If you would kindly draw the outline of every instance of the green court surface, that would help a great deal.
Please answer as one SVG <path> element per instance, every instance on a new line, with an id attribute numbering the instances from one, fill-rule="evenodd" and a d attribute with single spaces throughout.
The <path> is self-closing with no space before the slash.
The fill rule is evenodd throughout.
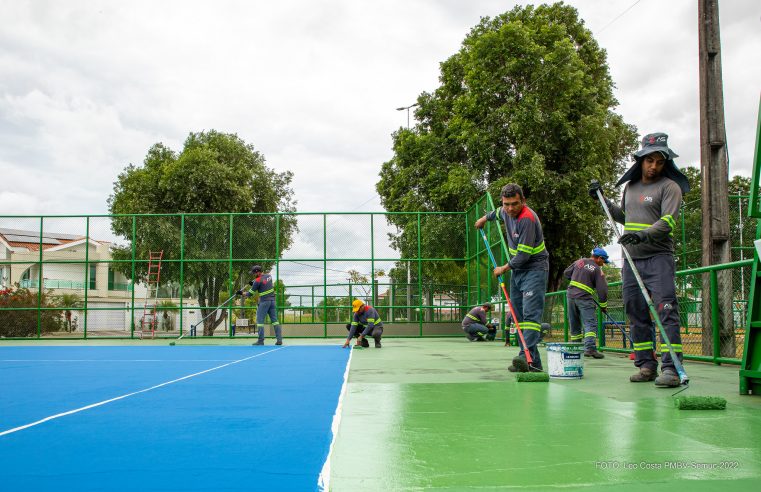
<path id="1" fill-rule="evenodd" d="M 353 353 L 339 430 L 331 459 L 331 491 L 440 490 L 448 491 L 525 489 L 536 490 L 590 490 L 600 488 L 619 490 L 673 490 L 685 486 L 692 490 L 758 490 L 761 483 L 761 396 L 739 396 L 737 366 L 718 366 L 688 362 L 685 367 L 691 379 L 690 386 L 682 395 L 713 395 L 727 398 L 727 410 L 695 411 L 678 410 L 673 403 L 674 389 L 657 388 L 651 383 L 629 383 L 628 378 L 636 369 L 624 355 L 608 354 L 604 360 L 586 360 L 583 380 L 552 380 L 548 383 L 518 383 L 506 368 L 518 349 L 503 346 L 501 342 L 469 343 L 463 338 L 436 339 L 385 339 L 383 349 L 360 349 Z M 547 353 L 542 350 L 543 364 L 547 366 Z"/>

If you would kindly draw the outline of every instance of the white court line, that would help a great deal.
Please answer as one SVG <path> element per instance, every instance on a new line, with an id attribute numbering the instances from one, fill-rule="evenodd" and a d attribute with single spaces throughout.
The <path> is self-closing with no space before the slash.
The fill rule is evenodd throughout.
<path id="1" fill-rule="evenodd" d="M 111 363 L 116 362 L 222 362 L 233 361 L 233 359 L 0 359 L 0 362 L 107 362 Z"/>
<path id="2" fill-rule="evenodd" d="M 339 395 L 338 402 L 331 426 L 332 438 L 329 449 L 328 455 L 318 478 L 318 489 L 321 491 L 330 491 L 329 487 L 331 468 L 331 460 L 341 418 L 343 401 L 347 388 L 349 370 L 354 350 L 352 347 L 350 354 L 345 370 L 341 391 Z"/>
<path id="3" fill-rule="evenodd" d="M 206 373 L 248 360 L 276 351 L 286 347 L 282 347 L 241 359 L 237 360 L 212 368 L 159 384 L 144 389 L 92 404 L 72 410 L 47 417 L 31 423 L 0 432 L 0 436 L 2 436 L 23 430 L 43 423 L 52 420 L 93 408 L 149 391 Z"/>

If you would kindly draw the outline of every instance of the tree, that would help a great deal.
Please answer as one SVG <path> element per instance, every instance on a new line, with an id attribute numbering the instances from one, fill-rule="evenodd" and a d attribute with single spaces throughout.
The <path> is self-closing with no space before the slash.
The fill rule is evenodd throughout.
<path id="1" fill-rule="evenodd" d="M 54 302 L 57 306 L 65 309 L 64 316 L 65 314 L 65 320 L 67 331 L 72 332 L 72 314 L 71 310 L 79 308 L 82 306 L 82 299 L 77 293 L 65 293 L 55 297 Z"/>
<path id="2" fill-rule="evenodd" d="M 597 244 L 607 244 L 611 235 L 600 208 L 585 193 L 590 180 L 595 178 L 608 189 L 624 169 L 624 160 L 636 147 L 636 133 L 613 109 L 617 105 L 605 55 L 572 7 L 558 3 L 551 5 L 518 7 L 494 18 L 485 18 L 468 33 L 459 51 L 441 64 L 440 86 L 432 93 L 423 93 L 417 98 L 416 127 L 399 130 L 393 134 L 394 158 L 383 164 L 377 188 L 387 211 L 462 211 L 485 192 L 498 196 L 501 186 L 514 181 L 523 187 L 530 205 L 542 219 L 547 247 L 551 253 L 550 290 L 555 290 L 565 266 Z M 464 231 L 461 223 L 448 231 L 440 248 L 452 258 L 463 258 Z M 413 221 L 406 215 L 389 216 L 401 231 L 396 244 L 405 256 L 411 253 Z"/>
<path id="3" fill-rule="evenodd" d="M 58 331 L 61 325 L 61 313 L 53 309 L 44 309 L 57 307 L 49 290 L 40 293 L 19 287 L 17 282 L 12 288 L 0 289 L 0 337 L 35 337 L 38 333 L 38 322 L 39 324 L 39 333 L 43 334 Z"/>
<path id="4" fill-rule="evenodd" d="M 702 219 L 701 201 L 702 193 L 700 169 L 695 167 L 685 167 L 681 169 L 688 179 L 691 189 L 683 198 L 684 205 L 680 212 L 682 216 L 677 222 L 677 229 L 674 235 L 678 269 L 696 268 L 702 266 L 702 237 L 701 233 Z M 744 258 L 752 257 L 753 243 L 755 236 L 756 220 L 747 217 L 748 199 L 731 198 L 730 203 L 730 235 L 733 253 L 733 262 L 741 258 L 740 251 L 745 251 Z M 729 182 L 729 195 L 748 197 L 750 193 L 750 178 L 737 175 L 731 178 Z M 680 226 L 683 220 L 684 226 Z"/>
<path id="5" fill-rule="evenodd" d="M 266 270 L 290 244 L 297 225 L 294 217 L 295 203 L 290 185 L 293 173 L 288 172 L 278 173 L 267 167 L 263 156 L 234 134 L 212 131 L 189 134 L 180 153 L 176 153 L 159 142 L 150 148 L 142 166 L 129 165 L 118 177 L 108 203 L 111 214 L 140 214 L 259 213 L 263 215 L 185 215 L 183 222 L 178 215 L 135 217 L 135 230 L 133 238 L 133 216 L 116 216 L 111 220 L 114 233 L 127 239 L 130 245 L 114 248 L 112 253 L 115 260 L 130 260 L 135 247 L 136 281 L 146 281 L 149 251 L 164 251 L 161 273 L 161 281 L 180 281 L 180 242 L 184 240 L 184 259 L 193 259 L 182 266 L 185 286 L 196 290 L 202 317 L 208 316 L 220 301 L 220 292 L 241 283 L 251 264 L 244 261 L 233 261 L 231 273 L 228 259 L 256 259 Z M 204 336 L 211 336 L 224 317 L 226 310 L 220 310 L 204 322 Z M 127 277 L 131 279 L 131 263 L 114 263 Z M 232 246 L 230 240 L 232 226 Z"/>
<path id="6" fill-rule="evenodd" d="M 176 313 L 178 306 L 177 304 L 170 300 L 165 300 L 160 302 L 158 306 L 158 310 L 162 313 L 162 321 L 161 325 L 166 332 L 173 330 Z"/>

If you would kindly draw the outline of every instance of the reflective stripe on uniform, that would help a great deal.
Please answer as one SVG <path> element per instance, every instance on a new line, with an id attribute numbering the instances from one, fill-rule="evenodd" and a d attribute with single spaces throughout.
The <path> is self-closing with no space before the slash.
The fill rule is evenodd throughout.
<path id="1" fill-rule="evenodd" d="M 595 291 L 590 287 L 582 283 L 575 281 L 572 280 L 569 285 L 572 286 L 576 287 L 594 296 L 595 295 Z"/>
<path id="2" fill-rule="evenodd" d="M 541 327 L 540 324 L 534 322 L 524 321 L 520 321 L 519 324 L 520 328 L 524 330 L 530 330 L 541 331 Z"/>
<path id="3" fill-rule="evenodd" d="M 274 288 L 273 288 L 266 291 L 260 292 L 260 294 L 261 296 L 269 294 L 274 292 Z"/>
<path id="4" fill-rule="evenodd" d="M 672 215 L 665 215 L 661 217 L 661 220 L 665 221 L 670 227 L 672 230 L 676 228 L 676 225 Z"/>
<path id="5" fill-rule="evenodd" d="M 585 339 L 587 337 L 595 337 L 596 339 L 597 333 L 595 332 L 585 332 L 584 335 Z"/>
<path id="6" fill-rule="evenodd" d="M 653 342 L 643 342 L 639 343 L 634 343 L 634 350 L 637 351 L 650 351 L 654 350 L 654 346 Z"/>
<path id="7" fill-rule="evenodd" d="M 475 321 L 480 321 L 480 319 L 474 315 L 473 315 L 469 313 L 465 316 Z"/>
<path id="8" fill-rule="evenodd" d="M 682 345 L 680 344 L 671 344 L 672 347 L 676 353 L 681 353 L 682 351 Z M 668 346 L 665 343 L 660 345 L 660 349 L 661 353 L 664 353 L 669 352 Z"/>
<path id="9" fill-rule="evenodd" d="M 626 222 L 624 228 L 625 231 L 638 231 L 643 230 L 653 225 L 651 224 L 636 223 L 630 222 Z"/>

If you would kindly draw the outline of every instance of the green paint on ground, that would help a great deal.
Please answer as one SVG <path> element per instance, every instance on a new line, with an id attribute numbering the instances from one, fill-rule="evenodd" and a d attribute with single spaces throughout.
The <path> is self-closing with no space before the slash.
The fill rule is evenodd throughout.
<path id="1" fill-rule="evenodd" d="M 628 357 L 610 354 L 603 360 L 585 360 L 585 377 L 580 380 L 556 380 L 543 384 L 519 384 L 506 369 L 517 350 L 497 343 L 476 344 L 456 339 L 416 340 L 388 340 L 382 350 L 367 350 L 353 356 L 341 423 L 332 461 L 331 491 L 392 490 L 452 490 L 527 488 L 537 490 L 560 488 L 568 490 L 615 486 L 617 490 L 668 490 L 686 485 L 695 490 L 754 490 L 761 475 L 761 397 L 737 395 L 737 368 L 687 362 L 686 368 L 693 382 L 683 394 L 718 395 L 728 399 L 727 410 L 684 412 L 673 407 L 673 390 L 656 388 L 652 383 L 631 384 L 627 377 L 636 370 Z"/>

